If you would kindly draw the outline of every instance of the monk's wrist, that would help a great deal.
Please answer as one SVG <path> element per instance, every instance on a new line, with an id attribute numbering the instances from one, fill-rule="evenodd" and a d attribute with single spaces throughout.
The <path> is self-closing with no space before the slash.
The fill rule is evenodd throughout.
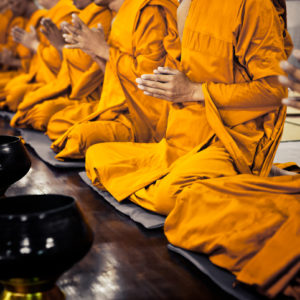
<path id="1" fill-rule="evenodd" d="M 202 87 L 202 83 L 198 83 L 192 82 L 192 101 L 203 102 L 205 100 L 203 91 Z"/>
<path id="2" fill-rule="evenodd" d="M 32 50 L 36 53 L 38 49 L 40 42 L 37 40 L 36 40 L 32 42 L 32 45 L 31 50 Z"/>
<path id="3" fill-rule="evenodd" d="M 99 47 L 99 49 L 97 53 L 96 52 L 96 56 L 106 61 L 110 60 L 109 59 L 109 48 L 108 44 L 104 44 L 104 45 L 101 46 L 103 47 Z"/>

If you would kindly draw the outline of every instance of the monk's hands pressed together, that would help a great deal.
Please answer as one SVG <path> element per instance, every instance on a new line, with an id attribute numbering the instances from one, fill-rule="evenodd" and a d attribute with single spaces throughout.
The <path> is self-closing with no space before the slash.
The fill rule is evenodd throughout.
<path id="1" fill-rule="evenodd" d="M 182 72 L 178 70 L 167 67 L 158 67 L 154 72 L 154 74 L 144 74 L 139 78 L 135 79 L 138 84 L 138 88 L 144 91 L 144 94 L 154 97 L 173 102 L 174 103 L 178 103 L 196 101 L 200 102 L 204 101 L 204 97 L 201 83 L 195 83 L 189 80 L 189 78 Z"/>
<path id="2" fill-rule="evenodd" d="M 43 18 L 41 22 L 41 23 L 43 26 L 44 27 L 40 30 L 43 34 L 49 41 L 59 52 L 62 56 L 62 52 L 64 45 L 65 47 L 65 41 L 62 35 L 62 32 L 50 18 Z"/>
<path id="3" fill-rule="evenodd" d="M 21 28 L 16 26 L 12 29 L 11 33 L 15 42 L 19 43 L 26 47 L 34 52 L 37 52 L 37 49 L 39 45 L 39 39 L 37 35 L 37 33 L 34 27 L 32 25 L 30 28 L 30 32 L 28 32 Z"/>
<path id="4" fill-rule="evenodd" d="M 73 14 L 72 18 L 73 26 L 64 26 L 64 32 L 65 32 L 63 36 L 68 45 L 64 46 L 69 49 L 80 49 L 94 58 L 98 58 L 103 59 L 107 61 L 109 57 L 109 47 L 105 39 L 104 31 L 100 23 L 97 28 L 90 29 L 77 15 Z"/>
<path id="5" fill-rule="evenodd" d="M 294 91 L 296 95 L 294 96 L 289 97 L 282 100 L 282 103 L 288 106 L 289 106 L 300 109 L 300 94 L 298 96 L 297 93 L 300 93 L 300 69 L 294 66 L 288 62 L 283 60 L 280 64 L 281 68 L 286 72 L 289 77 L 285 76 L 279 76 L 278 79 L 281 84 L 289 88 L 293 91 Z M 294 57 L 300 62 L 300 50 L 294 50 L 293 53 Z"/>

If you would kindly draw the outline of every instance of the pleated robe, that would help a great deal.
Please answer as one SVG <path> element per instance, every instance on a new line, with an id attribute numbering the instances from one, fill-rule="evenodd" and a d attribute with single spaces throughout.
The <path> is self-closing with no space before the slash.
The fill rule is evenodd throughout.
<path id="1" fill-rule="evenodd" d="M 29 71 L 14 78 L 8 82 L 3 91 L 1 96 L 5 99 L 2 105 L 12 111 L 16 111 L 18 106 L 22 101 L 26 93 L 36 89 L 48 82 L 55 79 L 61 67 L 61 58 L 59 53 L 41 33 L 40 36 L 40 43 L 36 54 L 32 58 L 30 62 Z M 70 22 L 71 20 L 72 13 L 78 13 L 78 11 L 71 0 L 61 0 L 53 7 L 47 11 L 46 18 L 50 18 L 60 29 L 60 25 L 63 21 Z M 14 121 L 12 121 L 12 126 L 14 126 Z"/>
<path id="2" fill-rule="evenodd" d="M 274 3 L 263 0 L 224 0 L 220 10 L 220 0 L 207 1 L 192 1 L 184 27 L 181 59 L 182 69 L 192 81 L 202 83 L 205 103 L 192 103 L 174 104 L 170 111 L 166 136 L 160 143 L 152 144 L 122 143 L 104 143 L 91 146 L 86 153 L 86 172 L 96 187 L 109 191 L 119 202 L 126 198 L 147 209 L 167 216 L 164 233 L 173 245 L 207 254 L 212 262 L 234 273 L 237 277 L 237 281 L 258 287 L 259 291 L 272 297 L 282 291 L 299 270 L 300 228 L 300 175 L 267 178 L 282 132 L 285 116 L 285 108 L 281 106 L 281 99 L 287 93 L 274 78 L 281 73 L 279 62 L 286 59 L 291 49 L 290 39 L 286 30 L 284 1 Z"/>
<path id="3" fill-rule="evenodd" d="M 37 130 L 44 131 L 47 129 L 48 122 L 52 115 L 61 110 L 77 102 L 89 103 L 95 101 L 99 101 L 103 80 L 103 73 L 95 61 L 88 55 L 78 49 L 63 49 L 63 60 L 61 68 L 56 78 L 38 89 L 27 93 L 18 108 L 16 116 L 14 120 L 14 126 L 21 127 L 29 127 Z M 91 28 L 96 28 L 97 24 L 101 23 L 107 37 L 110 29 L 112 18 L 112 12 L 108 9 L 104 7 L 100 7 L 92 3 L 80 12 L 78 16 L 85 24 Z"/>
<path id="4" fill-rule="evenodd" d="M 52 147 L 58 154 L 57 159 L 72 158 L 83 158 L 88 147 L 96 142 L 131 141 L 144 142 L 159 141 L 165 133 L 169 104 L 165 101 L 156 99 L 146 95 L 137 88 L 135 79 L 145 73 L 151 73 L 159 66 L 165 66 L 176 67 L 180 53 L 180 47 L 176 24 L 176 9 L 178 4 L 172 0 L 142 0 L 136 1 L 126 0 L 118 12 L 113 23 L 109 40 L 110 50 L 109 60 L 106 65 L 104 83 L 100 101 L 96 111 L 67 130 L 65 134 L 60 137 L 53 143 Z M 80 115 L 80 111 L 76 109 L 71 113 Z M 61 123 L 65 123 L 62 117 Z M 57 119 L 57 126 L 60 126 Z"/>

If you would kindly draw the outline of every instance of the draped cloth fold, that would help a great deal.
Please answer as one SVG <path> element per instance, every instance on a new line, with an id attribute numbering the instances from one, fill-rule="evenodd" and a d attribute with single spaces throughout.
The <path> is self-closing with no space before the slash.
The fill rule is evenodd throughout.
<path id="1" fill-rule="evenodd" d="M 165 224 L 165 234 L 173 245 L 207 254 L 212 262 L 235 273 L 238 281 L 258 287 L 259 291 L 272 297 L 283 291 L 299 270 L 300 225 L 299 220 L 300 196 L 300 175 L 267 178 L 281 137 L 285 116 L 285 108 L 281 106 L 281 99 L 288 92 L 276 81 L 276 76 L 282 73 L 278 62 L 287 59 L 291 49 L 291 41 L 286 29 L 284 1 L 276 1 L 275 6 L 271 1 L 255 0 L 230 0 L 223 2 L 221 11 L 219 1 L 191 1 L 189 12 L 185 23 L 182 40 L 181 69 L 192 81 L 202 83 L 205 99 L 204 103 L 186 102 L 181 105 L 173 104 L 170 110 L 166 135 L 159 143 L 104 143 L 91 146 L 86 153 L 86 170 L 88 176 L 96 187 L 106 190 L 119 201 L 128 198 L 133 202 L 145 208 L 167 216 Z"/>

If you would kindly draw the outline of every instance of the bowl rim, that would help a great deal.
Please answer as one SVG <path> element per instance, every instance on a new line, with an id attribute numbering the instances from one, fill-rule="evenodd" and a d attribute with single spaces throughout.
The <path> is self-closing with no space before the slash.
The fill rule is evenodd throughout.
<path id="1" fill-rule="evenodd" d="M 0 147 L 6 146 L 12 144 L 17 143 L 21 141 L 21 138 L 19 136 L 11 135 L 0 135 L 0 140 L 2 136 L 3 137 L 10 138 L 14 138 L 16 139 L 5 143 L 1 143 L 1 140 L 0 143 Z"/>
<path id="2" fill-rule="evenodd" d="M 35 212 L 27 213 L 2 213 L 0 209 L 0 219 L 11 217 L 16 218 L 21 218 L 25 216 L 31 217 L 34 216 L 47 215 L 51 215 L 60 211 L 62 211 L 68 208 L 73 206 L 77 206 L 76 203 L 77 202 L 75 198 L 71 196 L 67 195 L 59 194 L 53 194 L 49 193 L 51 194 L 29 194 L 10 196 L 4 198 L 0 200 L 2 202 L 6 200 L 10 200 L 13 198 L 19 198 L 23 197 L 28 198 L 33 196 L 39 198 L 39 197 L 48 196 L 57 196 L 65 198 L 68 198 L 73 201 L 60 207 L 49 209 L 40 210 Z M 23 200 L 26 201 L 26 199 Z"/>

